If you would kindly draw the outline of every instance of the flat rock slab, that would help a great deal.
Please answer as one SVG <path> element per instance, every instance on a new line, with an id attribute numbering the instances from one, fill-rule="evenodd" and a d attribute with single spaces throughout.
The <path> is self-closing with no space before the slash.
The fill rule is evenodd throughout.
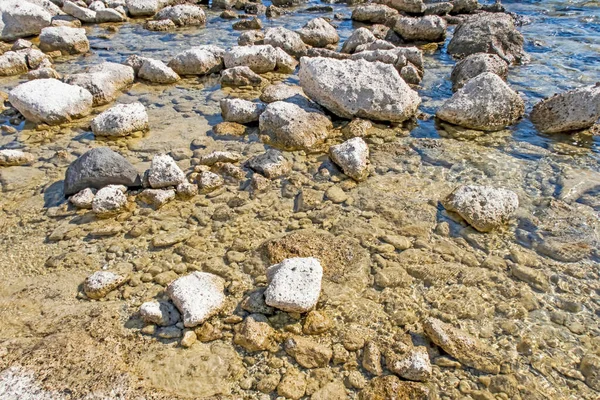
<path id="1" fill-rule="evenodd" d="M 187 327 L 193 327 L 202 323 L 220 311 L 225 300 L 224 289 L 225 280 L 213 274 L 200 272 L 195 272 L 177 279 L 168 286 L 167 291 L 171 299 L 183 316 L 184 325 Z"/>

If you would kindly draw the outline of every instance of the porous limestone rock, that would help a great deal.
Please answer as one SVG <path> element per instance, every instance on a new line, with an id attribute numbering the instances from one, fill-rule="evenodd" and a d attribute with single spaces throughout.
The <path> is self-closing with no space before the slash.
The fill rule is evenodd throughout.
<path id="1" fill-rule="evenodd" d="M 293 258 L 287 259 L 278 264 L 273 265 L 267 269 L 266 273 L 269 284 L 265 292 L 265 301 L 267 305 L 289 312 L 294 312 L 301 313 L 310 311 L 316 304 L 320 295 L 321 285 L 321 281 L 323 274 L 323 270 L 318 260 L 310 257 L 308 258 Z"/>
<path id="2" fill-rule="evenodd" d="M 218 276 L 208 273 L 196 271 L 188 275 L 178 278 L 169 285 L 167 289 L 168 294 L 183 316 L 184 327 L 194 327 L 206 321 L 207 319 L 216 314 L 222 309 L 225 300 L 224 289 L 225 281 Z"/>
<path id="3" fill-rule="evenodd" d="M 148 130 L 148 117 L 144 105 L 138 102 L 128 104 L 118 104 L 103 112 L 92 120 L 91 127 L 95 135 L 100 136 L 127 136 L 134 132 Z"/>

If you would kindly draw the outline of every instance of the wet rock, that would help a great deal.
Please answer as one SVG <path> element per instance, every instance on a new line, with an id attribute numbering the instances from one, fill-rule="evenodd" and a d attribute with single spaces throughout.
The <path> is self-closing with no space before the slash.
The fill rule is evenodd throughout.
<path id="1" fill-rule="evenodd" d="M 250 19 L 246 19 L 236 22 L 231 27 L 235 30 L 258 30 L 263 28 L 261 21 L 257 18 L 255 17 Z"/>
<path id="2" fill-rule="evenodd" d="M 412 282 L 412 278 L 407 272 L 405 268 L 400 266 L 396 267 L 391 267 L 380 270 L 376 273 L 375 278 L 375 283 L 376 285 L 384 288 L 389 287 L 409 287 Z"/>
<path id="3" fill-rule="evenodd" d="M 205 25 L 206 21 L 206 16 L 202 8 L 196 5 L 188 4 L 178 4 L 180 5 L 170 6 L 159 11 L 155 16 L 155 20 L 172 20 L 178 27 L 187 26 L 198 26 Z"/>
<path id="4" fill-rule="evenodd" d="M 205 171 L 200 174 L 198 181 L 198 185 L 200 192 L 204 194 L 209 193 L 217 189 L 222 186 L 224 182 L 223 178 L 219 175 L 209 171 Z"/>
<path id="5" fill-rule="evenodd" d="M 66 172 L 64 183 L 64 192 L 67 196 L 78 192 L 86 188 L 92 188 L 99 189 L 108 185 L 124 185 L 129 187 L 140 186 L 141 181 L 137 171 L 124 157 L 108 148 L 104 147 L 100 147 L 88 151 L 81 156 L 69 166 Z"/>
<path id="6" fill-rule="evenodd" d="M 190 330 L 191 331 L 185 331 L 182 338 L 180 342 L 180 345 L 185 348 L 189 348 L 197 341 L 197 337 L 195 332 Z"/>
<path id="7" fill-rule="evenodd" d="M 250 352 L 269 350 L 277 350 L 277 343 L 274 341 L 275 331 L 270 325 L 266 317 L 261 314 L 249 314 L 241 324 L 236 325 L 235 330 L 234 343 L 242 347 Z"/>
<path id="8" fill-rule="evenodd" d="M 275 179 L 286 175 L 290 172 L 292 167 L 291 162 L 286 159 L 280 151 L 274 149 L 270 149 L 264 153 L 248 160 L 248 167 L 270 179 Z"/>
<path id="9" fill-rule="evenodd" d="M 524 40 L 522 35 L 516 30 L 513 19 L 510 15 L 499 13 L 482 13 L 471 16 L 458 25 L 454 32 L 453 37 L 448 46 L 448 53 L 460 58 L 477 53 L 489 53 L 498 55 L 509 64 L 528 61 L 528 57 L 523 48 Z"/>
<path id="10" fill-rule="evenodd" d="M 82 87 L 93 94 L 93 106 L 103 105 L 113 101 L 119 96 L 120 91 L 131 85 L 134 80 L 134 70 L 130 66 L 115 63 L 105 62 L 87 69 L 86 72 L 68 76 L 65 80 L 66 83 Z"/>
<path id="11" fill-rule="evenodd" d="M 51 24 L 52 15 L 42 7 L 29 2 L 17 0 L 4 0 L 0 5 L 0 40 L 5 41 L 15 40 L 21 37 L 27 37 L 37 35 L 41 32 L 41 30 Z"/>
<path id="12" fill-rule="evenodd" d="M 168 247 L 182 242 L 186 240 L 190 237 L 190 232 L 185 229 L 181 229 L 176 231 L 158 235 L 152 239 L 152 245 L 157 248 Z M 161 281 L 157 281 L 157 283 L 167 284 L 177 277 L 177 274 L 173 271 L 166 271 L 163 276 L 163 280 L 162 278 Z"/>
<path id="13" fill-rule="evenodd" d="M 92 209 L 94 213 L 100 216 L 110 216 L 121 210 L 127 203 L 127 198 L 123 192 L 123 186 L 119 185 L 108 185 L 99 190 L 96 194 L 92 202 Z"/>
<path id="14" fill-rule="evenodd" d="M 306 0 L 275 0 L 272 2 L 274 6 L 279 7 L 290 7 L 299 5 L 303 4 Z"/>
<path id="15" fill-rule="evenodd" d="M 366 143 L 363 139 L 357 137 L 348 140 L 338 145 L 330 146 L 329 153 L 332 161 L 342 168 L 345 174 L 357 181 L 362 181 L 366 179 L 368 175 L 368 167 L 369 149 Z"/>
<path id="16" fill-rule="evenodd" d="M 299 57 L 305 53 L 307 49 L 307 47 L 298 33 L 283 27 L 268 28 L 265 33 L 264 42 L 265 45 L 269 45 L 283 49 L 287 53 L 295 57 Z"/>
<path id="17" fill-rule="evenodd" d="M 348 38 L 344 43 L 342 47 L 341 52 L 350 54 L 356 51 L 357 47 L 376 41 L 377 39 L 373 33 L 366 28 L 362 27 L 355 30 Z"/>
<path id="18" fill-rule="evenodd" d="M 153 157 L 148 174 L 148 182 L 153 189 L 162 188 L 170 186 L 176 186 L 185 181 L 185 175 L 184 173 L 170 156 L 165 154 L 158 154 Z"/>
<path id="19" fill-rule="evenodd" d="M 239 161 L 242 157 L 241 153 L 226 151 L 214 151 L 208 154 L 196 154 L 196 150 L 193 157 L 198 158 L 198 164 L 211 166 L 219 162 L 224 163 L 234 163 Z"/>
<path id="20" fill-rule="evenodd" d="M 180 75 L 205 75 L 220 72 L 223 68 L 223 58 L 224 50 L 216 46 L 197 46 L 179 53 L 169 62 L 168 66 L 176 73 Z"/>
<path id="21" fill-rule="evenodd" d="M 80 191 L 74 195 L 69 198 L 69 201 L 76 207 L 82 209 L 92 209 L 93 200 L 95 196 L 94 192 L 91 189 L 87 188 Z"/>
<path id="22" fill-rule="evenodd" d="M 168 19 L 164 19 L 166 20 L 149 20 L 144 24 L 144 28 L 150 31 L 155 31 L 159 32 L 170 31 L 176 29 L 176 26 L 174 22 Z"/>
<path id="23" fill-rule="evenodd" d="M 340 381 L 334 381 L 326 384 L 321 388 L 311 395 L 311 400 L 344 400 L 348 398 L 348 395 L 345 388 L 344 384 Z"/>
<path id="24" fill-rule="evenodd" d="M 230 68 L 242 66 L 246 66 L 256 73 L 263 73 L 273 71 L 276 69 L 277 63 L 277 53 L 274 47 L 269 45 L 257 45 L 253 46 L 234 46 L 224 54 L 224 62 L 226 68 Z"/>
<path id="25" fill-rule="evenodd" d="M 582 358 L 579 368 L 585 379 L 586 384 L 590 387 L 595 390 L 600 391 L 600 358 L 596 355 L 592 354 L 588 354 Z"/>
<path id="26" fill-rule="evenodd" d="M 0 76 L 7 76 L 16 75 L 28 72 L 28 66 L 25 57 L 21 54 L 12 51 L 8 51 L 0 56 Z"/>
<path id="27" fill-rule="evenodd" d="M 295 369 L 291 369 L 293 370 L 288 370 L 279 383 L 277 387 L 277 394 L 284 397 L 288 399 L 297 400 L 303 397 L 306 391 L 306 379 L 303 373 L 300 372 Z"/>
<path id="28" fill-rule="evenodd" d="M 448 100 L 441 107 L 435 115 L 440 119 L 465 128 L 486 131 L 497 131 L 515 123 L 524 114 L 524 102 L 518 94 L 513 90 L 497 75 L 491 72 L 485 72 L 470 80 Z"/>
<path id="29" fill-rule="evenodd" d="M 257 74 L 251 69 L 247 66 L 238 66 L 236 67 L 229 68 L 221 72 L 221 85 L 226 86 L 261 86 L 265 81 L 261 76 Z"/>
<path id="30" fill-rule="evenodd" d="M 325 195 L 326 199 L 331 200 L 333 203 L 338 204 L 345 202 L 348 199 L 348 195 L 338 186 L 332 186 L 325 191 Z"/>
<path id="31" fill-rule="evenodd" d="M 305 368 L 321 368 L 327 366 L 332 356 L 332 352 L 331 347 L 320 343 L 310 339 L 298 336 L 291 337 L 284 343 L 284 347 L 287 354 L 295 359 L 296 362 Z"/>
<path id="32" fill-rule="evenodd" d="M 548 292 L 550 289 L 550 285 L 549 278 L 540 270 L 532 268 L 519 264 L 516 264 L 511 267 L 511 272 L 514 277 L 529 284 L 535 289 L 544 292 Z"/>
<path id="33" fill-rule="evenodd" d="M 40 79 L 20 84 L 9 93 L 9 102 L 27 119 L 36 123 L 45 123 L 51 125 L 57 125 L 66 122 L 88 115 L 91 111 L 93 99 L 89 91 L 79 87 L 63 83 L 54 79 Z"/>
<path id="34" fill-rule="evenodd" d="M 255 45 L 260 45 L 265 44 L 264 41 L 265 37 L 265 33 L 261 31 L 252 30 L 241 33 L 238 39 L 238 45 L 242 46 Z"/>
<path id="35" fill-rule="evenodd" d="M 167 326 L 169 327 L 164 327 L 157 329 L 156 335 L 160 338 L 163 339 L 168 340 L 177 339 L 181 337 L 183 332 L 182 331 L 179 327 L 175 326 Z"/>
<path id="36" fill-rule="evenodd" d="M 38 68 L 40 69 L 33 70 L 29 72 L 26 76 L 28 80 L 43 79 L 55 79 L 60 80 L 62 79 L 62 75 L 52 68 Z"/>
<path id="37" fill-rule="evenodd" d="M 92 130 L 96 136 L 117 136 L 122 137 L 138 131 L 144 131 L 148 129 L 148 116 L 145 107 L 139 102 L 128 104 L 118 104 L 105 111 L 92 120 L 91 125 Z"/>
<path id="38" fill-rule="evenodd" d="M 265 105 L 261 103 L 258 103 L 236 98 L 237 99 L 222 99 L 220 102 L 220 106 L 223 118 L 226 122 L 235 122 L 245 124 L 258 121 L 260 116 L 265 111 Z"/>
<path id="39" fill-rule="evenodd" d="M 508 64 L 501 58 L 495 54 L 481 53 L 477 53 L 469 56 L 457 63 L 453 69 L 450 78 L 453 84 L 452 91 L 456 91 L 463 87 L 469 80 L 485 72 L 490 72 L 499 76 L 503 79 L 506 79 L 508 72 Z"/>
<path id="40" fill-rule="evenodd" d="M 447 210 L 456 212 L 478 231 L 484 232 L 488 232 L 503 225 L 509 221 L 519 206 L 518 195 L 510 190 L 488 186 L 464 185 L 454 190 L 442 203 Z"/>
<path id="41" fill-rule="evenodd" d="M 449 2 L 441 2 L 438 3 L 425 4 L 424 13 L 426 15 L 434 15 L 445 16 L 453 10 L 453 3 Z"/>
<path id="42" fill-rule="evenodd" d="M 420 346 L 409 349 L 406 353 L 401 354 L 397 354 L 390 352 L 386 355 L 386 362 L 388 369 L 397 375 L 405 379 L 416 381 L 426 381 L 430 379 L 432 374 L 432 368 L 426 347 Z"/>
<path id="43" fill-rule="evenodd" d="M 303 42 L 314 47 L 326 47 L 330 45 L 336 45 L 339 41 L 339 36 L 335 28 L 323 18 L 316 18 L 309 21 L 300 29 L 297 32 L 300 36 Z"/>
<path id="44" fill-rule="evenodd" d="M 543 133 L 555 133 L 566 132 L 588 128 L 595 124 L 600 118 L 600 83 L 592 86 L 587 86 L 575 89 L 555 95 L 536 104 L 533 109 L 530 116 L 531 120 L 539 131 Z"/>
<path id="45" fill-rule="evenodd" d="M 140 307 L 140 315 L 144 322 L 158 325 L 159 326 L 168 326 L 176 324 L 180 319 L 180 314 L 175 306 L 171 302 L 165 301 L 158 301 L 155 300 L 143 303 Z"/>
<path id="46" fill-rule="evenodd" d="M 415 113 L 420 102 L 420 96 L 408 86 L 393 66 L 379 63 L 371 63 L 364 60 L 337 60 L 322 58 L 302 58 L 299 75 L 301 85 L 304 91 L 309 97 L 335 114 L 341 117 L 350 119 L 356 117 L 378 120 L 400 122 L 412 117 Z"/>
<path id="47" fill-rule="evenodd" d="M 302 88 L 298 86 L 294 86 L 283 83 L 279 83 L 270 85 L 265 88 L 260 96 L 260 100 L 267 103 L 271 103 L 277 101 L 282 101 L 291 99 L 297 96 L 301 96 L 305 98 Z"/>
<path id="48" fill-rule="evenodd" d="M 398 15 L 398 11 L 394 9 L 383 4 L 367 4 L 363 5 L 360 5 L 353 10 L 351 18 L 356 21 L 373 23 L 374 24 L 384 24 L 388 21 L 393 17 Z"/>
<path id="49" fill-rule="evenodd" d="M 310 311 L 316 304 L 319 298 L 321 289 L 321 281 L 323 274 L 323 270 L 318 260 L 314 258 L 291 258 L 283 261 L 268 268 L 266 272 L 269 284 L 265 292 L 265 301 L 267 305 L 280 309 L 287 312 L 294 312 L 301 313 Z"/>
<path id="50" fill-rule="evenodd" d="M 197 195 L 198 193 L 198 186 L 189 182 L 185 181 L 176 186 L 176 192 L 178 197 L 184 199 L 189 199 Z"/>
<path id="51" fill-rule="evenodd" d="M 178 74 L 169 67 L 159 60 L 145 58 L 139 70 L 138 74 L 139 78 L 155 83 L 166 84 L 177 82 L 180 78 Z"/>
<path id="52" fill-rule="evenodd" d="M 371 380 L 366 388 L 359 393 L 358 400 L 400 399 L 421 400 L 429 400 L 432 394 L 429 388 L 423 384 L 412 382 L 402 381 L 397 377 L 393 375 L 388 375 L 381 377 L 377 377 Z"/>
<path id="53" fill-rule="evenodd" d="M 227 19 L 236 19 L 239 17 L 237 13 L 238 12 L 236 12 L 232 10 L 224 10 L 219 16 L 220 18 Z M 241 43 L 240 45 L 242 45 Z"/>
<path id="54" fill-rule="evenodd" d="M 87 53 L 90 49 L 88 40 L 84 29 L 65 26 L 59 26 L 57 27 L 48 27 L 43 29 L 39 37 L 40 43 L 39 48 L 46 53 L 56 51 L 60 51 L 63 55 Z"/>
<path id="55" fill-rule="evenodd" d="M 332 122 L 323 114 L 313 109 L 303 108 L 295 104 L 281 101 L 277 101 L 269 104 L 261 115 L 259 121 L 259 125 L 260 133 L 269 144 L 287 150 L 291 150 L 310 149 L 323 142 L 328 135 L 328 131 L 332 128 Z"/>
<path id="56" fill-rule="evenodd" d="M 220 311 L 225 300 L 224 291 L 224 285 L 225 281 L 221 278 L 213 274 L 201 272 L 196 272 L 177 279 L 168 286 L 167 291 L 171 299 L 183 316 L 184 325 L 187 327 L 193 327 L 202 323 Z"/>
<path id="57" fill-rule="evenodd" d="M 452 4 L 453 4 L 452 14 L 469 14 L 477 10 L 480 6 L 477 0 L 453 0 Z"/>
<path id="58" fill-rule="evenodd" d="M 127 282 L 128 278 L 108 271 L 98 271 L 87 277 L 83 286 L 84 293 L 91 299 L 99 299 L 105 297 L 110 292 L 114 290 L 126 282 Z"/>
<path id="59" fill-rule="evenodd" d="M 378 376 L 383 373 L 383 369 L 381 363 L 381 352 L 379 348 L 375 342 L 370 341 L 365 345 L 363 353 L 362 364 L 363 368 L 373 375 Z"/>
<path id="60" fill-rule="evenodd" d="M 63 11 L 68 14 L 84 22 L 88 23 L 92 23 L 96 22 L 96 13 L 95 11 L 78 5 L 70 1 L 65 0 L 63 4 Z"/>
<path id="61" fill-rule="evenodd" d="M 286 13 L 287 12 L 283 9 L 272 4 L 273 5 L 268 6 L 265 13 L 268 18 L 274 18 L 282 15 Z"/>
<path id="62" fill-rule="evenodd" d="M 145 203 L 150 205 L 154 208 L 157 209 L 161 207 L 169 202 L 174 199 L 176 194 L 175 190 L 169 189 L 170 190 L 158 189 L 146 189 L 138 195 L 138 199 Z"/>
<path id="63" fill-rule="evenodd" d="M 34 157 L 31 153 L 26 153 L 20 150 L 2 149 L 0 152 L 0 167 L 14 166 L 30 164 L 34 161 Z"/>
<path id="64" fill-rule="evenodd" d="M 432 341 L 446 352 L 458 360 L 465 365 L 487 373 L 498 374 L 500 370 L 499 360 L 498 356 L 489 345 L 485 345 L 476 338 L 452 326 L 434 318 L 428 318 L 423 323 L 423 327 L 425 332 Z"/>
<path id="65" fill-rule="evenodd" d="M 444 19 L 438 16 L 430 16 L 432 15 L 418 18 L 404 17 L 397 18 L 394 27 L 394 31 L 400 35 L 404 40 L 409 41 L 440 42 L 445 40 L 447 25 Z"/>

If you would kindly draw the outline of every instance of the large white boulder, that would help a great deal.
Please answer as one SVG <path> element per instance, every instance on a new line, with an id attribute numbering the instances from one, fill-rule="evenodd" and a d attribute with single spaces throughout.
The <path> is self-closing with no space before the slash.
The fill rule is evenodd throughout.
<path id="1" fill-rule="evenodd" d="M 356 117 L 376 120 L 401 122 L 412 117 L 416 112 L 421 100 L 419 96 L 400 76 L 394 66 L 377 62 L 370 62 L 363 60 L 338 60 L 320 57 L 314 58 L 301 57 L 299 77 L 301 85 L 305 93 L 313 100 L 337 115 L 341 117 L 350 119 Z"/>
<path id="2" fill-rule="evenodd" d="M 176 55 L 168 64 L 169 67 L 179 75 L 204 75 L 219 72 L 223 69 L 223 58 L 224 50 L 216 46 L 205 45 L 191 48 Z"/>
<path id="3" fill-rule="evenodd" d="M 94 106 L 103 105 L 113 101 L 117 98 L 121 91 L 133 83 L 134 79 L 134 71 L 132 67 L 126 65 L 108 62 L 105 62 L 88 68 L 86 72 L 68 76 L 64 82 L 85 88 L 93 95 L 94 101 Z"/>
<path id="4" fill-rule="evenodd" d="M 51 125 L 56 125 L 76 119 L 87 115 L 91 112 L 93 100 L 92 94 L 87 90 L 77 86 L 67 84 L 54 79 L 37 79 L 39 80 L 30 81 L 19 85 L 9 93 L 9 101 L 25 118 L 33 122 L 40 123 L 45 123 Z"/>
<path id="5" fill-rule="evenodd" d="M 266 272 L 269 284 L 265 292 L 265 300 L 266 304 L 284 311 L 300 313 L 308 312 L 316 306 L 320 295 L 323 269 L 317 258 L 309 258 L 290 258 L 283 261 L 268 268 Z"/>
<path id="6" fill-rule="evenodd" d="M 39 48 L 45 52 L 59 51 L 64 55 L 88 53 L 90 47 L 88 39 L 86 35 L 85 29 L 66 26 L 58 26 L 56 27 L 48 27 L 43 29 L 39 37 L 40 43 Z"/>
<path id="7" fill-rule="evenodd" d="M 118 104 L 103 112 L 91 121 L 91 126 L 92 130 L 96 136 L 127 136 L 134 132 L 148 130 L 148 116 L 144 105 L 138 102 L 128 104 Z"/>
<path id="8" fill-rule="evenodd" d="M 38 35 L 43 28 L 50 26 L 52 17 L 51 13 L 42 7 L 24 0 L 2 0 L 0 3 L 0 40 L 6 41 L 13 40 L 23 37 Z"/>
<path id="9" fill-rule="evenodd" d="M 225 300 L 224 289 L 224 280 L 218 276 L 209 273 L 199 272 L 193 272 L 193 273 L 177 279 L 170 284 L 167 289 L 168 294 L 183 316 L 184 325 L 187 327 L 193 327 L 202 323 L 212 316 L 218 313 L 222 308 Z"/>

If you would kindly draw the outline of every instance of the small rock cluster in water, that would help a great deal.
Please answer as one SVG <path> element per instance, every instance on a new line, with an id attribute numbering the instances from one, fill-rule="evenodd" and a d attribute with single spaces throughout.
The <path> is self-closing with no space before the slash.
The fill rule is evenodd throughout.
<path id="1" fill-rule="evenodd" d="M 536 102 L 531 108 L 507 80 L 531 60 L 517 26 L 521 20 L 498 3 L 482 5 L 475 0 L 430 1 L 396 0 L 307 8 L 302 0 L 273 0 L 270 5 L 243 0 L 213 0 L 208 8 L 181 0 L 3 0 L 0 6 L 0 76 L 7 78 L 8 93 L 0 92 L 3 141 L 0 151 L 0 186 L 7 197 L 0 202 L 5 233 L 0 270 L 10 278 L 0 290 L 5 326 L 0 328 L 0 398 L 84 398 L 92 394 L 113 398 L 459 399 L 598 398 L 600 391 L 598 190 L 600 177 L 592 157 L 568 164 L 578 153 L 544 151 L 521 144 L 511 144 L 523 160 L 516 161 L 494 148 L 505 144 L 505 131 L 528 120 L 540 134 L 593 135 L 600 115 L 600 84 L 583 85 Z M 89 27 L 104 23 L 113 34 L 130 25 L 163 36 L 178 49 L 168 61 L 137 54 L 88 66 L 83 72 L 62 74 L 60 66 L 90 53 Z M 432 50 L 457 59 L 450 76 L 452 95 L 437 103 L 423 95 Z M 204 27 L 208 32 L 216 20 L 230 22 L 239 44 L 226 48 L 210 42 L 179 49 L 177 32 Z M 147 98 L 172 98 L 171 90 L 179 90 L 208 111 L 195 121 L 187 109 L 174 118 Z M 407 136 L 412 128 L 433 118 L 445 137 L 434 140 Z M 312 16 L 299 28 L 262 25 L 300 13 L 334 14 L 333 18 Z M 357 25 L 343 40 L 339 27 L 346 10 Z M 216 84 L 215 94 L 198 100 L 193 93 Z"/>

